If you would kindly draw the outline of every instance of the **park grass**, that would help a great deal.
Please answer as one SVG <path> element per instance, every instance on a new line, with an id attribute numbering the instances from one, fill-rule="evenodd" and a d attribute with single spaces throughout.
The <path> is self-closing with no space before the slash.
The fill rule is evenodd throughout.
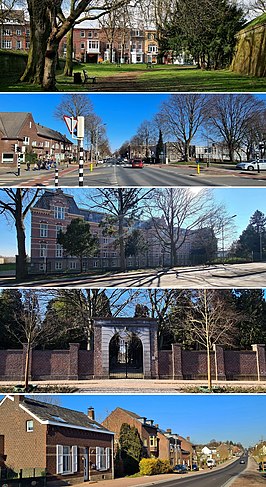
<path id="1" fill-rule="evenodd" d="M 74 72 L 81 72 L 84 68 L 90 77 L 96 77 L 97 83 L 93 84 L 89 82 L 86 84 L 74 84 L 73 79 L 63 75 L 62 71 L 57 72 L 57 90 L 65 92 L 198 92 L 262 92 L 266 91 L 266 79 L 243 75 L 238 74 L 226 69 L 214 71 L 201 70 L 191 66 L 184 67 L 173 65 L 155 65 L 152 69 L 147 69 L 146 64 L 136 64 L 116 66 L 115 64 L 77 64 L 74 68 Z M 17 78 L 0 79 L 0 91 L 15 91 L 36 92 L 41 91 L 41 86 L 24 83 L 20 83 Z"/>

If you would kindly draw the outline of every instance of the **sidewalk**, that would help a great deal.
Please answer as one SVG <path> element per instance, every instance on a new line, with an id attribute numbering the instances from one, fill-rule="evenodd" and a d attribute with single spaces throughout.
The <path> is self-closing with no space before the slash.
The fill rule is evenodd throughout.
<path id="1" fill-rule="evenodd" d="M 265 473 L 263 474 L 258 471 L 258 467 L 255 461 L 251 458 L 249 458 L 248 461 L 248 465 L 246 470 L 242 473 L 240 475 L 231 485 L 233 487 L 248 487 L 252 486 L 257 487 L 261 486 L 262 484 L 265 485 L 266 481 L 266 475 Z"/>
<path id="2" fill-rule="evenodd" d="M 150 476 L 145 476 L 133 478 L 127 478 L 127 477 L 110 480 L 105 480 L 97 482 L 81 483 L 73 485 L 76 487 L 83 487 L 86 485 L 94 485 L 98 487 L 140 487 L 144 486 L 146 487 L 159 484 L 158 486 L 168 480 L 175 480 L 187 478 L 197 475 L 207 474 L 209 472 L 213 472 L 213 470 L 205 469 L 198 472 L 191 472 L 188 474 L 165 474 Z M 235 458 L 228 461 L 221 465 L 216 467 L 216 471 L 225 467 L 236 461 L 240 461 Z"/>

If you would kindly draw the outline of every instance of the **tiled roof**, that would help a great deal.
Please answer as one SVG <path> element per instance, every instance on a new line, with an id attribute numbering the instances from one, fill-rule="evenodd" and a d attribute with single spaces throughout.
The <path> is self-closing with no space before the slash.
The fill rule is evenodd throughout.
<path id="1" fill-rule="evenodd" d="M 110 431 L 99 423 L 94 420 L 90 419 L 87 415 L 81 412 L 65 408 L 57 405 L 46 403 L 29 398 L 25 397 L 24 396 L 24 400 L 20 402 L 20 405 L 40 420 L 41 422 L 57 424 L 59 426 L 72 426 L 76 428 L 84 428 L 90 430 L 94 430 L 99 432 L 110 433 Z"/>
<path id="2" fill-rule="evenodd" d="M 4 136 L 12 139 L 13 138 L 17 138 L 26 118 L 31 113 L 27 112 L 0 112 L 0 129 Z"/>
<path id="3" fill-rule="evenodd" d="M 59 132 L 47 127 L 41 125 L 37 123 L 36 122 L 36 127 L 38 135 L 55 140 L 56 140 L 63 143 L 64 142 L 70 144 L 74 144 L 64 135 L 63 135 Z"/>

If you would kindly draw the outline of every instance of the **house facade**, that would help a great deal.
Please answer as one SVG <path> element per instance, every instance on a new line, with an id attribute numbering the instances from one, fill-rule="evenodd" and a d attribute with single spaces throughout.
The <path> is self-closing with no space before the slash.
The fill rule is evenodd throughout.
<path id="1" fill-rule="evenodd" d="M 132 412 L 119 407 L 112 411 L 102 423 L 105 428 L 109 429 L 114 432 L 115 436 L 114 435 L 115 450 L 118 448 L 120 431 L 121 427 L 123 423 L 129 424 L 131 427 L 135 427 L 138 431 L 143 447 L 143 451 L 142 453 L 143 457 L 151 458 L 155 458 L 159 457 L 158 427 L 158 425 L 155 425 L 153 420 L 142 417 L 133 412 Z"/>
<path id="2" fill-rule="evenodd" d="M 8 10 L 3 16 L 0 26 L 0 35 L 1 49 L 14 50 L 28 50 L 30 45 L 30 32 L 29 21 L 25 19 L 25 14 L 23 10 Z"/>
<path id="3" fill-rule="evenodd" d="M 63 249 L 57 242 L 57 236 L 60 230 L 65 231 L 69 223 L 75 218 L 81 218 L 90 224 L 90 231 L 98 238 L 99 246 L 97 254 L 83 259 L 83 270 L 97 269 L 110 270 L 120 269 L 120 261 L 115 235 L 106 235 L 103 227 L 103 223 L 106 217 L 106 213 L 79 208 L 73 197 L 60 190 L 46 190 L 31 210 L 31 273 L 46 272 L 59 272 L 67 270 L 74 272 L 81 269 L 78 257 L 65 255 Z M 138 221 L 130 228 L 125 226 L 125 236 L 129 235 L 132 228 L 140 230 L 147 244 L 147 250 L 136 256 L 128 256 L 126 260 L 127 268 L 166 266 L 170 264 L 170 257 L 169 250 L 164 247 L 152 220 Z M 179 265 L 187 265 L 192 257 L 192 252 L 195 242 L 200 242 L 199 235 L 204 232 L 204 241 L 206 234 L 206 229 L 180 232 L 180 248 L 177 253 Z"/>
<path id="4" fill-rule="evenodd" d="M 75 479 L 94 481 L 113 478 L 113 433 L 95 421 L 93 408 L 89 408 L 88 415 L 55 405 L 38 401 L 19 395 L 7 396 L 0 402 L 0 458 L 5 467 L 19 473 L 19 469 L 37 469 L 46 473 L 48 478 L 67 481 Z"/>
<path id="5" fill-rule="evenodd" d="M 72 153 L 72 142 L 59 132 L 39 124 L 35 122 L 31 113 L 27 112 L 0 112 L 0 163 L 2 167 L 13 167 L 17 165 L 18 161 L 25 161 L 25 157 L 27 153 L 35 153 L 39 159 L 51 158 L 58 162 Z"/>

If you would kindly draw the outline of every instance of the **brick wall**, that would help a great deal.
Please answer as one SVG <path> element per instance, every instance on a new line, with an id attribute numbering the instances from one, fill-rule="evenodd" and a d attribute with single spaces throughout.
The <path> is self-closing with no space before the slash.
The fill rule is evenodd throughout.
<path id="1" fill-rule="evenodd" d="M 30 376 L 31 380 L 44 379 L 89 379 L 94 377 L 94 372 L 100 380 L 103 374 L 102 367 L 101 350 L 100 345 L 101 329 L 96 327 L 95 340 L 95 351 L 79 350 L 79 344 L 69 344 L 69 350 L 33 350 L 31 354 L 30 367 Z M 225 350 L 221 347 L 215 347 L 215 351 L 211 352 L 211 358 L 212 376 L 222 380 L 236 380 L 242 378 L 248 380 L 264 380 L 266 376 L 266 364 L 265 345 L 253 345 L 253 350 L 236 351 L 232 350 Z M 172 351 L 168 350 L 158 351 L 158 363 L 155 359 L 158 366 L 159 378 L 181 380 L 192 379 L 203 379 L 207 377 L 207 357 L 205 351 L 197 351 L 181 350 L 180 345 L 173 345 Z M 21 381 L 24 375 L 25 355 L 25 347 L 24 350 L 0 350 L 0 380 L 14 380 Z"/>
<path id="2" fill-rule="evenodd" d="M 19 396 L 14 396 L 14 402 L 7 398 L 0 408 L 0 414 L 1 434 L 4 435 L 4 452 L 7 457 L 5 464 L 9 467 L 15 469 L 16 471 L 21 468 L 32 468 L 37 467 L 45 469 L 46 465 L 46 425 L 42 425 L 33 419 L 34 423 L 33 431 L 29 432 L 26 431 L 26 421 L 33 418 L 19 407 Z"/>

